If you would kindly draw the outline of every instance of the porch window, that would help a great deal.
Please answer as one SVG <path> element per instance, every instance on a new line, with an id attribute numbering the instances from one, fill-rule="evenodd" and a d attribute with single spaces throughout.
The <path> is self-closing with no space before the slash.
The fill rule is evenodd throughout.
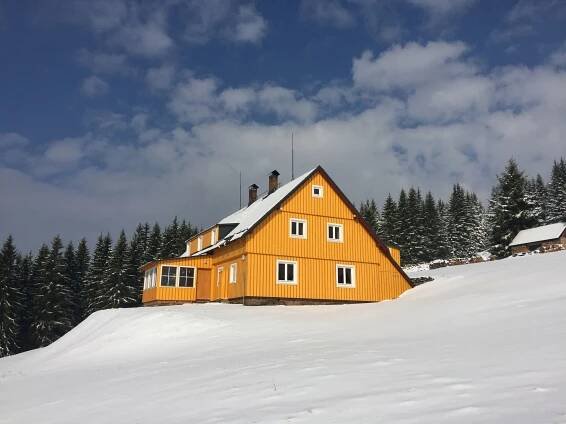
<path id="1" fill-rule="evenodd" d="M 196 268 L 194 267 L 179 267 L 179 287 L 195 288 Z"/>
<path id="2" fill-rule="evenodd" d="M 168 287 L 172 287 L 176 286 L 177 267 L 171 266 L 163 266 L 162 268 L 161 281 L 161 286 Z"/>

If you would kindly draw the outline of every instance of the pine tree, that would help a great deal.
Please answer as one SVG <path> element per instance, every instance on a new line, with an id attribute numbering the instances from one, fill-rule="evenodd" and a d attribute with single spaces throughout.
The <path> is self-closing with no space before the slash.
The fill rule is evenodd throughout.
<path id="1" fill-rule="evenodd" d="M 19 288 L 21 292 L 22 298 L 21 307 L 19 308 L 18 315 L 19 330 L 18 337 L 18 344 L 20 347 L 20 351 L 25 351 L 37 347 L 34 343 L 30 330 L 32 320 L 33 306 L 33 265 L 34 261 L 31 253 L 23 257 L 19 256 L 17 262 L 17 276 Z"/>
<path id="2" fill-rule="evenodd" d="M 380 223 L 380 218 L 378 208 L 374 199 L 368 199 L 361 203 L 359 213 L 365 220 L 368 224 L 377 234 L 381 234 Z"/>
<path id="3" fill-rule="evenodd" d="M 437 202 L 437 207 L 438 215 L 440 220 L 439 243 L 437 247 L 435 255 L 435 259 L 447 259 L 450 257 L 451 251 L 449 229 L 449 223 L 450 221 L 448 208 L 444 202 L 440 199 Z"/>
<path id="4" fill-rule="evenodd" d="M 547 191 L 543 180 L 540 174 L 538 174 L 536 179 L 531 179 L 527 181 L 525 188 L 525 199 L 527 206 L 528 216 L 537 226 L 542 225 L 546 222 L 546 213 Z"/>
<path id="5" fill-rule="evenodd" d="M 547 223 L 566 222 L 566 162 L 562 157 L 559 162 L 554 162 L 551 175 L 551 180 L 548 188 L 547 217 Z"/>
<path id="6" fill-rule="evenodd" d="M 122 230 L 111 254 L 107 269 L 105 271 L 102 285 L 98 287 L 97 293 L 96 304 L 98 309 L 116 308 L 136 305 L 138 301 L 138 293 L 136 281 L 137 277 L 137 272 L 132 265 L 131 253 L 128 244 L 125 232 Z"/>
<path id="7" fill-rule="evenodd" d="M 92 261 L 90 265 L 86 280 L 86 285 L 84 291 L 84 299 L 86 310 L 86 315 L 89 315 L 99 309 L 97 305 L 97 300 L 99 289 L 103 284 L 106 270 L 108 268 L 112 242 L 109 233 L 105 236 L 101 235 L 98 238 L 96 246 L 93 255 Z"/>
<path id="8" fill-rule="evenodd" d="M 458 184 L 455 184 L 448 203 L 448 231 L 450 254 L 451 257 L 464 257 L 468 256 L 468 252 L 467 245 L 470 235 L 468 232 L 469 228 L 466 220 L 468 216 L 469 212 L 466 208 L 467 207 L 465 190 Z"/>
<path id="9" fill-rule="evenodd" d="M 425 254 L 423 260 L 428 262 L 440 257 L 438 253 L 439 247 L 441 244 L 441 221 L 434 198 L 430 190 L 425 197 L 423 209 L 424 233 L 424 237 L 423 246 Z"/>
<path id="10" fill-rule="evenodd" d="M 198 232 L 191 226 L 190 222 L 183 220 L 179 228 L 177 242 L 177 251 L 179 255 L 185 252 L 186 248 L 186 241 Z"/>
<path id="11" fill-rule="evenodd" d="M 408 194 L 406 211 L 404 216 L 405 228 L 404 236 L 405 256 L 404 263 L 409 264 L 417 263 L 424 260 L 424 232 L 423 209 L 423 204 L 421 195 L 419 190 L 411 187 Z"/>
<path id="12" fill-rule="evenodd" d="M 34 271 L 34 285 L 33 289 L 34 303 L 33 321 L 31 327 L 32 334 L 38 346 L 42 347 L 48 345 L 63 335 L 72 328 L 72 305 L 70 301 L 72 296 L 68 278 L 66 274 L 66 265 L 62 250 L 63 246 L 61 240 L 58 236 L 53 239 L 50 251 L 45 245 L 40 249 Z"/>
<path id="13" fill-rule="evenodd" d="M 75 257 L 76 265 L 76 276 L 78 288 L 79 290 L 78 297 L 76 297 L 77 307 L 75 311 L 75 325 L 87 317 L 87 310 L 88 300 L 86 295 L 88 286 L 87 279 L 90 261 L 90 255 L 87 244 L 86 239 L 84 238 L 80 240 L 77 248 Z"/>
<path id="14" fill-rule="evenodd" d="M 162 240 L 161 251 L 161 258 L 167 258 L 176 257 L 183 252 L 178 252 L 179 229 L 177 217 L 175 217 L 171 225 L 167 226 L 163 234 Z"/>
<path id="15" fill-rule="evenodd" d="M 401 259 L 403 264 L 410 263 L 411 259 L 407 252 L 408 245 L 409 229 L 410 222 L 409 221 L 409 215 L 407 194 L 404 189 L 401 189 L 397 206 L 397 222 L 395 230 L 396 237 L 395 238 L 395 243 L 399 246 L 401 254 Z"/>
<path id="16" fill-rule="evenodd" d="M 502 257 L 507 256 L 510 252 L 508 245 L 519 231 L 533 226 L 534 220 L 530 216 L 525 194 L 526 179 L 522 171 L 520 171 L 516 162 L 512 158 L 508 163 L 503 173 L 499 176 L 497 185 L 493 188 L 489 206 L 490 236 L 491 253 L 498 257 Z"/>
<path id="17" fill-rule="evenodd" d="M 141 303 L 141 297 L 143 289 L 143 278 L 144 276 L 141 270 L 142 265 L 150 261 L 146 261 L 146 255 L 149 233 L 148 235 L 149 226 L 148 224 L 144 225 L 139 224 L 134 234 L 130 243 L 130 258 L 131 262 L 130 266 L 132 270 L 135 270 L 135 277 L 130 284 L 131 286 L 136 287 L 137 297 L 137 303 Z"/>
<path id="18" fill-rule="evenodd" d="M 487 221 L 485 211 L 483 206 L 475 193 L 468 193 L 466 195 L 466 206 L 467 216 L 466 221 L 468 225 L 467 232 L 470 236 L 467 248 L 467 256 L 472 257 L 483 251 L 488 247 L 487 236 Z"/>
<path id="19" fill-rule="evenodd" d="M 3 245 L 0 255 L 0 357 L 6 356 L 17 353 L 19 349 L 18 343 L 19 325 L 20 324 L 18 314 L 21 307 L 22 295 L 17 278 L 17 253 L 11 236 L 9 236 Z"/>
<path id="20" fill-rule="evenodd" d="M 160 227 L 158 223 L 155 223 L 151 232 L 149 236 L 148 242 L 148 246 L 146 256 L 146 261 L 148 262 L 152 260 L 156 260 L 162 258 L 161 250 L 162 242 L 162 237 Z"/>
<path id="21" fill-rule="evenodd" d="M 388 194 L 382 210 L 382 217 L 381 234 L 382 240 L 386 243 L 390 243 L 397 244 L 398 218 L 397 206 L 391 195 L 392 194 Z"/>

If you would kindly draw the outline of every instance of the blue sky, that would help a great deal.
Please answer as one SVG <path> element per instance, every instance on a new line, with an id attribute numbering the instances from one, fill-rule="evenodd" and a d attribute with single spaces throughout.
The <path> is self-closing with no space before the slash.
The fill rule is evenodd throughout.
<path id="1" fill-rule="evenodd" d="M 150 1 L 113 0 L 0 1 L 0 195 L 4 200 L 0 209 L 0 237 L 12 233 L 22 248 L 33 248 L 59 232 L 65 239 L 92 238 L 102 231 L 130 230 L 139 221 L 169 221 L 175 214 L 204 227 L 238 207 L 237 176 L 241 169 L 245 186 L 254 182 L 265 188 L 267 173 L 277 167 L 286 181 L 289 177 L 289 137 L 294 131 L 297 148 L 297 174 L 322 163 L 354 201 L 398 192 L 400 187 L 415 184 L 444 196 L 456 181 L 486 197 L 505 161 L 513 155 L 529 173 L 546 173 L 554 159 L 566 154 L 566 2 L 560 0 L 508 1 L 456 0 L 203 1 L 181 0 Z"/>

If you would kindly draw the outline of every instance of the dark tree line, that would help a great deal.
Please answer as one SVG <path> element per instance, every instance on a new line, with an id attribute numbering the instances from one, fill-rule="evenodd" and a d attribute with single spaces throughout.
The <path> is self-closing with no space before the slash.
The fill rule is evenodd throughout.
<path id="1" fill-rule="evenodd" d="M 109 234 L 99 236 L 92 254 L 83 238 L 76 247 L 71 241 L 65 247 L 60 237 L 56 236 L 49 245 L 43 244 L 35 256 L 30 253 L 24 256 L 17 251 L 11 236 L 7 238 L 0 251 L 0 357 L 47 345 L 58 339 L 92 313 L 102 309 L 136 306 L 140 304 L 144 278 L 139 268 L 150 260 L 178 256 L 185 251 L 185 241 L 198 231 L 186 221 L 179 223 L 176 217 L 163 231 L 157 223 L 151 226 L 147 223 L 138 225 L 130 240 L 122 230 L 114 244 Z"/>
<path id="2" fill-rule="evenodd" d="M 510 160 L 498 178 L 486 210 L 475 193 L 464 190 L 460 184 L 455 184 L 447 202 L 436 198 L 429 192 L 423 196 L 419 188 L 402 189 L 396 201 L 389 194 L 380 210 L 374 199 L 365 200 L 360 206 L 360 213 L 375 230 L 384 242 L 397 245 L 401 250 L 403 264 L 414 264 L 439 259 L 468 258 L 487 250 L 499 258 L 509 255 L 508 245 L 520 230 L 566 220 L 566 161 L 562 159 L 553 164 L 550 181 L 547 185 L 540 175 L 529 179 L 514 160 Z"/>

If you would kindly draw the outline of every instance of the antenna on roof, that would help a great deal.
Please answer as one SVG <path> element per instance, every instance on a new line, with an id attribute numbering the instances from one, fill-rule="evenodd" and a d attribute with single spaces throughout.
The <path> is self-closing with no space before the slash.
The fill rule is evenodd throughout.
<path id="1" fill-rule="evenodd" d="M 239 175 L 239 209 L 243 208 L 242 207 L 242 173 L 240 170 Z"/>
<path id="2" fill-rule="evenodd" d="M 294 178 L 294 132 L 292 132 L 291 137 L 291 180 L 295 179 Z"/>

